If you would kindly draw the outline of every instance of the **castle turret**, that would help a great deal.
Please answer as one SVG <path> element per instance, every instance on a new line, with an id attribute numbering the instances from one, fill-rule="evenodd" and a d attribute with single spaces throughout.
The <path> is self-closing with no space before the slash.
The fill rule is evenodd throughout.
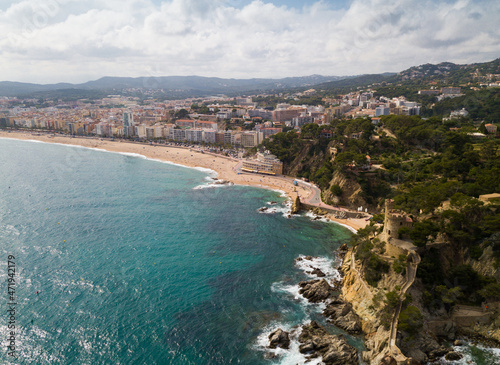
<path id="1" fill-rule="evenodd" d="M 385 203 L 385 209 L 384 232 L 387 241 L 391 238 L 398 239 L 398 233 L 400 228 L 405 227 L 412 228 L 413 222 L 411 218 L 407 216 L 404 212 L 394 209 L 394 201 L 391 199 L 387 199 Z"/>

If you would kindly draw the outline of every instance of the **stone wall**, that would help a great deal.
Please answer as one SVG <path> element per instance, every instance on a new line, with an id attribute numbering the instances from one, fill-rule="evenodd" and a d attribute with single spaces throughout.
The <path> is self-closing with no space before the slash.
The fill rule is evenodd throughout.
<path id="1" fill-rule="evenodd" d="M 361 218 L 365 216 L 363 213 L 352 212 L 348 211 L 334 209 L 322 207 L 320 209 L 324 210 L 331 214 L 338 215 L 345 215 L 345 218 Z M 308 204 L 302 203 L 302 208 L 309 210 L 311 210 L 318 207 Z"/>
<path id="2" fill-rule="evenodd" d="M 394 239 L 388 239 L 390 240 L 386 241 L 385 250 L 386 250 L 385 254 L 389 256 L 392 256 L 398 259 L 399 255 L 404 255 L 406 256 L 408 253 L 408 251 L 401 247 L 399 247 L 394 244 L 393 243 Z"/>

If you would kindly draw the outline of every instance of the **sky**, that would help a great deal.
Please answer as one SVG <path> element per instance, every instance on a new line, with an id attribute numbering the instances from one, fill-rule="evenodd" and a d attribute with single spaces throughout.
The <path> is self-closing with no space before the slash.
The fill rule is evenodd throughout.
<path id="1" fill-rule="evenodd" d="M 17 0 L 0 0 L 0 81 L 15 81 L 39 83 L 84 82 L 106 76 L 146 77 L 180 75 L 193 75 L 228 78 L 276 78 L 317 74 L 338 76 L 401 71 L 415 65 L 448 61 L 462 64 L 489 61 L 500 57 L 500 1 L 496 0 L 202 0 Z"/>

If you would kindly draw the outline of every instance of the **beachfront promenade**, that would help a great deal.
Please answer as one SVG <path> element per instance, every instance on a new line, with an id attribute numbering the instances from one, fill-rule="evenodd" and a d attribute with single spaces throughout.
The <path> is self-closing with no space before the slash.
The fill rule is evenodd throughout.
<path id="1" fill-rule="evenodd" d="M 345 209 L 331 206 L 321 202 L 321 192 L 319 188 L 312 184 L 286 176 L 274 176 L 242 172 L 241 167 L 243 160 L 204 150 L 200 147 L 193 147 L 168 144 L 159 144 L 135 142 L 119 139 L 106 139 L 94 137 L 77 137 L 66 135 L 33 133 L 26 131 L 0 131 L 0 137 L 27 140 L 35 140 L 48 143 L 55 143 L 95 148 L 118 153 L 137 154 L 152 159 L 169 162 L 193 168 L 201 167 L 215 171 L 219 179 L 230 181 L 236 184 L 253 186 L 282 191 L 293 199 L 298 194 L 302 203 L 314 207 L 324 208 L 333 211 L 349 211 Z M 332 220 L 345 225 L 355 230 L 365 227 L 369 223 L 364 219 L 337 219 L 333 216 L 328 216 Z M 78 150 L 72 152 L 78 155 Z M 296 180 L 298 185 L 293 185 Z"/>

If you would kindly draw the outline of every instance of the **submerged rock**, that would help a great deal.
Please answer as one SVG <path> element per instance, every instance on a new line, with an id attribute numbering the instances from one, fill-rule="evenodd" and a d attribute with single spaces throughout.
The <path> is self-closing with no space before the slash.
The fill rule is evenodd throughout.
<path id="1" fill-rule="evenodd" d="M 316 358 L 320 356 L 322 357 L 322 361 L 327 365 L 358 365 L 358 359 L 357 350 L 346 342 L 343 336 L 339 335 L 331 335 L 322 327 L 317 322 L 313 321 L 311 323 L 302 327 L 302 332 L 299 337 L 299 351 L 304 354 L 308 354 L 309 359 Z"/>
<path id="2" fill-rule="evenodd" d="M 318 268 L 314 268 L 314 270 L 310 273 L 319 277 L 325 277 L 326 275 Z"/>
<path id="3" fill-rule="evenodd" d="M 445 355 L 450 351 L 448 348 L 444 347 L 441 347 L 431 351 L 430 352 L 428 356 L 429 356 L 429 360 L 431 360 L 431 361 L 441 357 Z"/>
<path id="4" fill-rule="evenodd" d="M 226 180 L 221 180 L 215 179 L 214 184 L 219 185 L 233 185 L 235 184 L 230 181 Z"/>
<path id="5" fill-rule="evenodd" d="M 318 280 L 304 281 L 300 282 L 299 285 L 301 288 L 298 292 L 311 302 L 314 303 L 322 302 L 330 297 L 334 290 L 326 281 L 325 279 L 316 279 Z"/>
<path id="6" fill-rule="evenodd" d="M 450 351 L 445 355 L 445 359 L 449 361 L 453 361 L 460 360 L 463 356 L 463 355 L 459 353 L 454 351 Z"/>
<path id="7" fill-rule="evenodd" d="M 268 337 L 270 341 L 269 348 L 274 349 L 278 347 L 280 347 L 284 349 L 288 349 L 290 344 L 289 333 L 285 331 L 284 331 L 280 328 L 279 328 L 274 331 Z"/>

